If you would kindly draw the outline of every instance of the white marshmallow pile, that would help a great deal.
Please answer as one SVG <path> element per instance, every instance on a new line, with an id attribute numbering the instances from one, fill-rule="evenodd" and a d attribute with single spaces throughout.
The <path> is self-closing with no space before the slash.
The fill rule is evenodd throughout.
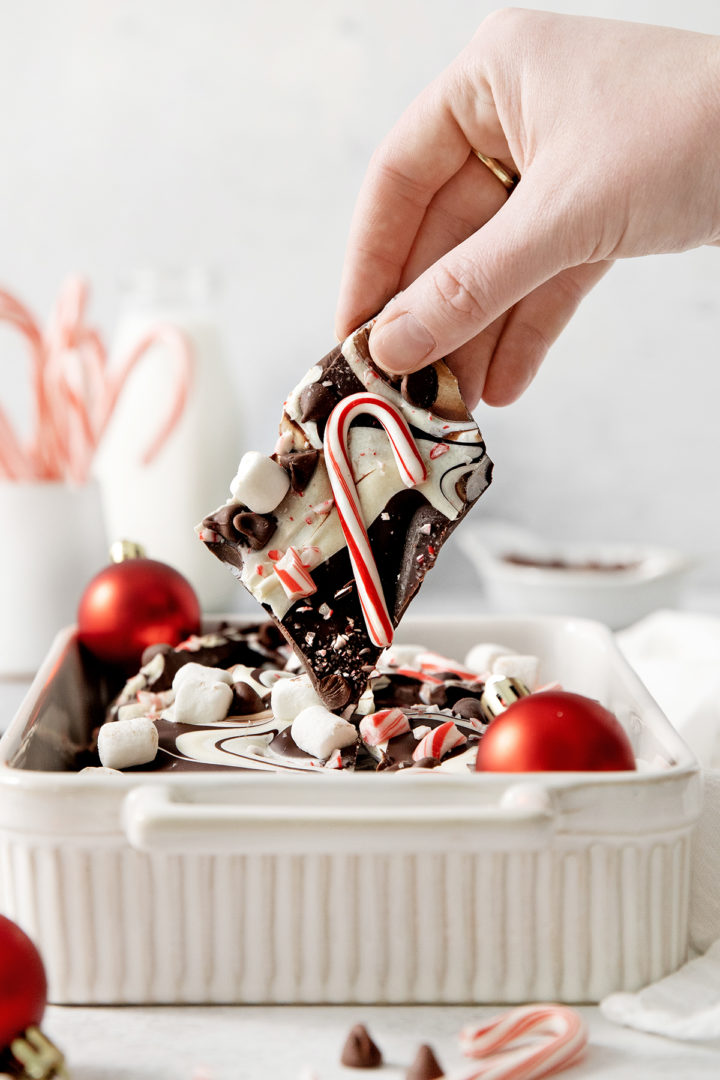
<path id="1" fill-rule="evenodd" d="M 128 719 L 118 720 L 101 726 L 98 736 L 98 752 L 102 766 L 109 769 L 118 770 L 151 762 L 155 759 L 158 748 L 158 732 L 153 720 L 147 717 L 135 717 Z"/>
<path id="2" fill-rule="evenodd" d="M 358 738 L 358 732 L 355 726 L 330 711 L 324 706 L 313 705 L 305 709 L 296 716 L 291 729 L 292 739 L 300 749 L 321 760 L 329 758 L 333 751 L 342 749 L 355 743 Z"/>
<path id="3" fill-rule="evenodd" d="M 248 451 L 242 456 L 237 473 L 230 485 L 230 490 L 234 499 L 243 504 L 256 513 L 268 513 L 276 508 L 288 492 L 290 485 L 290 478 L 286 470 L 271 458 L 257 451 Z"/>

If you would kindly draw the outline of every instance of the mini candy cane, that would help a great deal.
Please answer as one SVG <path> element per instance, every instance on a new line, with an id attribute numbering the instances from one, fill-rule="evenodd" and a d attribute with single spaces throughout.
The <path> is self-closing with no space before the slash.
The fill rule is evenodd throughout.
<path id="1" fill-rule="evenodd" d="M 454 661 L 440 654 L 430 651 L 421 653 L 415 658 L 419 668 L 425 673 L 448 672 L 463 680 L 475 681 L 479 679 L 479 675 L 459 665 Z"/>
<path id="2" fill-rule="evenodd" d="M 376 646 L 385 647 L 392 642 L 393 628 L 387 608 L 376 562 L 372 552 L 362 514 L 348 451 L 348 430 L 353 418 L 364 413 L 375 417 L 382 425 L 388 436 L 396 463 L 404 483 L 411 487 L 425 480 L 427 475 L 425 466 L 406 421 L 397 408 L 380 396 L 369 393 L 357 393 L 344 398 L 331 412 L 325 428 L 324 445 L 326 463 L 336 505 L 348 549 L 369 636 Z"/>
<path id="3" fill-rule="evenodd" d="M 274 563 L 274 571 L 277 575 L 286 594 L 293 600 L 310 595 L 316 591 L 316 586 L 310 573 L 303 563 L 300 553 L 294 547 L 290 547 L 283 556 Z"/>
<path id="4" fill-rule="evenodd" d="M 418 760 L 429 757 L 439 760 L 452 749 L 465 743 L 467 740 L 452 721 L 447 721 L 425 735 L 413 752 L 413 760 Z"/>
<path id="5" fill-rule="evenodd" d="M 360 721 L 359 729 L 362 740 L 369 746 L 376 746 L 396 736 L 410 731 L 410 725 L 407 717 L 400 708 L 395 707 L 381 710 L 367 715 Z"/>
<path id="6" fill-rule="evenodd" d="M 394 674 L 417 680 L 426 683 L 437 685 L 443 685 L 443 680 L 427 673 L 421 670 L 403 667 L 399 667 L 394 670 Z"/>
<path id="7" fill-rule="evenodd" d="M 558 1005 L 530 1005 L 519 1007 L 479 1025 L 465 1027 L 460 1034 L 461 1047 L 467 1056 L 486 1059 L 467 1073 L 463 1074 L 462 1080 L 533 1080 L 565 1067 L 584 1049 L 588 1040 L 587 1026 L 581 1017 L 574 1009 Z M 513 1047 L 518 1040 L 522 1043 Z"/>

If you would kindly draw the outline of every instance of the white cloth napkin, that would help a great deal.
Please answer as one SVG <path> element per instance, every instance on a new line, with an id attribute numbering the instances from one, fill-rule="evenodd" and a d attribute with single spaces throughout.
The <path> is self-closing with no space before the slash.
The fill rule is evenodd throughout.
<path id="1" fill-rule="evenodd" d="M 704 790 L 703 809 L 693 843 L 690 907 L 690 945 L 699 955 L 677 972 L 636 993 L 617 993 L 603 999 L 600 1008 L 607 1018 L 624 1025 L 681 1039 L 720 1039 L 720 619 L 712 616 L 661 610 L 618 634 L 618 645 L 703 767 Z"/>
<path id="2" fill-rule="evenodd" d="M 678 1039 L 708 1039 L 720 1037 L 720 940 L 717 940 L 704 955 L 691 961 L 675 973 L 636 993 L 617 993 L 607 996 L 599 1007 L 606 1018 L 620 1024 Z"/>

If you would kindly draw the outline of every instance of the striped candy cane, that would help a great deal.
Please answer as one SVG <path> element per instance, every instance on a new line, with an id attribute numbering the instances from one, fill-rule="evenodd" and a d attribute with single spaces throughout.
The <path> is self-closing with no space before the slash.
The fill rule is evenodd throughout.
<path id="1" fill-rule="evenodd" d="M 393 628 L 387 608 L 377 567 L 363 519 L 348 450 L 348 430 L 353 419 L 362 414 L 369 414 L 381 423 L 389 439 L 398 470 L 406 486 L 411 487 L 425 480 L 427 475 L 425 466 L 406 421 L 397 408 L 379 395 L 363 392 L 344 397 L 331 413 L 325 427 L 324 444 L 326 464 L 337 509 L 348 549 L 369 636 L 376 646 L 385 647 L 392 642 Z"/>
<path id="2" fill-rule="evenodd" d="M 485 1059 L 462 1076 L 462 1080 L 533 1080 L 565 1067 L 582 1052 L 588 1041 L 587 1027 L 581 1016 L 569 1007 L 551 1004 L 522 1006 L 476 1026 L 465 1027 L 460 1034 L 461 1047 L 468 1057 Z M 520 1040 L 520 1045 L 512 1046 Z"/>

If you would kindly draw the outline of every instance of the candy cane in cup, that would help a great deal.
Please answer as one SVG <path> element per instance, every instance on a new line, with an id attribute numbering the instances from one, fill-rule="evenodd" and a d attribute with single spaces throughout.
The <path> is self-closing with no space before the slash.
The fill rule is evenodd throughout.
<path id="1" fill-rule="evenodd" d="M 31 358 L 31 398 L 33 410 L 31 433 L 26 440 L 21 439 L 4 410 L 0 406 L 0 478 L 10 481 L 44 481 L 67 480 L 80 484 L 86 482 L 97 447 L 106 430 L 120 394 L 134 367 L 157 341 L 169 344 L 178 362 L 175 392 L 167 414 L 142 459 L 146 465 L 156 456 L 183 413 L 192 377 L 193 358 L 190 343 L 180 330 L 170 324 L 157 324 L 144 335 L 116 372 L 109 372 L 105 347 L 97 331 L 85 322 L 88 288 L 82 279 L 70 278 L 63 287 L 45 335 L 28 309 L 7 291 L 0 289 L 0 321 L 18 331 L 29 345 Z"/>
<path id="2" fill-rule="evenodd" d="M 346 397 L 334 408 L 327 420 L 324 437 L 324 449 L 327 469 L 347 547 L 369 636 L 376 646 L 385 647 L 392 642 L 393 631 L 375 558 L 372 551 L 363 518 L 348 449 L 349 426 L 354 418 L 363 414 L 371 415 L 381 423 L 388 437 L 399 472 L 406 486 L 411 487 L 424 481 L 427 476 L 425 465 L 405 419 L 398 409 L 379 395 L 361 392 Z"/>

